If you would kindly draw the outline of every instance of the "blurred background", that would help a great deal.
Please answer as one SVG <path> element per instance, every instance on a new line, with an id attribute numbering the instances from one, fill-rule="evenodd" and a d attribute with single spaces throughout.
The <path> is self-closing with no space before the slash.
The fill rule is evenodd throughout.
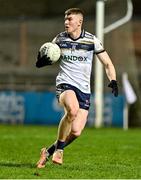
<path id="1" fill-rule="evenodd" d="M 52 66 L 37 69 L 35 65 L 37 54 L 39 49 L 42 44 L 53 39 L 59 32 L 64 31 L 64 11 L 69 8 L 74 7 L 78 7 L 82 9 L 85 15 L 84 24 L 84 28 L 88 31 L 95 34 L 96 4 L 96 0 L 61 0 L 57 1 L 53 0 L 26 0 L 22 1 L 16 0 L 0 0 L 1 11 L 0 12 L 0 123 L 23 124 L 43 124 L 50 125 L 58 123 L 64 111 L 58 106 L 55 95 L 55 80 L 59 67 L 58 63 Z M 128 73 L 128 78 L 134 90 L 137 97 L 137 101 L 128 106 L 129 112 L 129 126 L 134 127 L 141 127 L 141 30 L 141 13 L 140 9 L 141 5 L 141 0 L 132 0 L 133 6 L 133 15 L 131 20 L 118 28 L 104 35 L 104 45 L 110 56 L 116 68 L 119 87 L 119 96 L 116 100 L 111 94 L 109 88 L 107 88 L 108 80 L 106 75 L 104 73 L 104 101 L 103 124 L 105 126 L 116 126 L 123 127 L 124 111 L 126 101 L 123 89 L 122 77 L 124 72 Z M 105 27 L 125 16 L 127 11 L 127 0 L 107 0 L 105 3 Z M 94 106 L 94 99 L 92 98 L 91 106 L 88 121 L 88 126 L 93 126 L 95 113 Z M 91 80 L 92 90 L 92 94 L 94 94 L 94 83 L 95 73 L 93 67 Z"/>

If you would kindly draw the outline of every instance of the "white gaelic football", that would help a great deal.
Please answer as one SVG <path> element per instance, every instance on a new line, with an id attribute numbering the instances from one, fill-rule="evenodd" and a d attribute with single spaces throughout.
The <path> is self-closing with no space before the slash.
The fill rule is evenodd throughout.
<path id="1" fill-rule="evenodd" d="M 39 50 L 40 52 L 41 57 L 45 55 L 51 59 L 49 60 L 53 61 L 51 62 L 54 63 L 59 60 L 61 53 L 61 51 L 58 45 L 54 43 L 50 42 L 47 42 L 45 43 L 41 46 Z"/>

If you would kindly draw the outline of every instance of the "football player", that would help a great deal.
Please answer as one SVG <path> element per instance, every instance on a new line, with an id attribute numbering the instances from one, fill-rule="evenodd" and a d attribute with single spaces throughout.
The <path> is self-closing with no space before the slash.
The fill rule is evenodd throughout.
<path id="1" fill-rule="evenodd" d="M 108 86 L 112 88 L 112 92 L 114 96 L 118 96 L 118 87 L 116 77 L 116 72 L 113 64 L 109 56 L 102 45 L 100 41 L 92 34 L 84 30 L 82 26 L 83 24 L 83 13 L 81 9 L 77 8 L 72 8 L 65 11 L 65 17 L 64 21 L 65 31 L 60 33 L 54 38 L 53 42 L 57 43 L 61 49 L 60 70 L 57 76 L 56 81 L 56 95 L 60 104 L 64 109 L 64 115 L 61 120 L 58 128 L 58 132 L 56 140 L 50 147 L 46 148 L 42 148 L 40 158 L 37 164 L 37 168 L 43 168 L 51 155 L 53 163 L 59 164 L 63 164 L 63 156 L 64 148 L 80 136 L 85 126 L 87 120 L 88 112 L 90 104 L 90 95 L 91 93 L 90 80 L 92 65 L 93 58 L 93 54 L 96 54 L 98 58 L 105 68 L 107 76 L 110 82 Z M 40 58 L 39 54 L 38 59 L 36 66 L 41 67 L 48 64 L 46 59 Z"/>

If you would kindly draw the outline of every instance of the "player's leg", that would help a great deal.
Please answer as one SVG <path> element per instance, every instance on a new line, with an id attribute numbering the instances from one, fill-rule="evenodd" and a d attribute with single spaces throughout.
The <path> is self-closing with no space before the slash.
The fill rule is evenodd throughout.
<path id="1" fill-rule="evenodd" d="M 86 123 L 88 113 L 89 105 L 90 105 L 89 103 L 90 95 L 86 94 L 83 93 L 78 90 L 79 91 L 75 91 L 75 93 L 73 91 L 71 92 L 74 93 L 74 97 L 75 97 L 74 100 L 76 98 L 75 94 L 76 93 L 77 95 L 76 104 L 77 104 L 79 100 L 79 107 L 80 105 L 81 109 L 79 109 L 78 113 L 72 122 L 73 122 L 71 127 L 70 132 L 68 129 L 68 134 L 66 138 L 65 143 L 63 141 L 63 146 L 67 146 L 69 144 L 80 135 Z M 50 157 L 54 152 L 56 148 L 57 142 L 55 142 L 55 143 L 51 145 L 48 149 L 46 147 L 47 156 Z M 63 97 L 62 94 L 60 97 L 60 101 L 63 106 L 65 104 L 64 98 L 65 100 L 64 96 L 65 98 L 64 94 Z M 64 116 L 60 123 L 60 126 L 61 128 L 63 123 L 64 125 L 64 117 L 67 117 L 65 116 Z M 58 89 L 59 91 L 60 93 L 60 89 Z M 70 95 L 71 99 L 72 101 L 72 98 Z M 67 110 L 66 113 L 67 115 Z"/>
<path id="2" fill-rule="evenodd" d="M 64 116 L 61 120 L 58 129 L 58 133 L 57 140 L 56 149 L 53 155 L 52 161 L 55 163 L 60 164 L 62 164 L 63 158 L 63 150 L 65 145 L 65 141 L 68 135 L 71 130 L 71 127 L 73 122 L 77 116 L 78 111 L 79 109 L 79 105 L 75 92 L 72 90 L 65 90 L 60 96 L 60 97 L 59 101 L 62 106 L 64 106 L 65 111 L 65 115 Z"/>
<path id="3" fill-rule="evenodd" d="M 58 130 L 58 137 L 56 142 L 47 149 L 48 148 L 45 148 L 41 149 L 40 158 L 40 159 L 37 164 L 37 167 L 40 168 L 45 167 L 46 162 L 50 156 L 54 153 L 55 149 L 62 149 L 63 151 L 63 148 L 65 140 L 69 133 L 71 129 L 71 126 L 72 122 L 76 115 L 79 108 L 79 105 L 74 91 L 70 90 L 66 90 L 62 88 L 60 93 L 59 96 L 59 103 L 64 107 L 65 113 L 63 117 L 60 122 Z M 60 92 L 60 89 L 59 90 Z M 62 152 L 61 153 L 62 155 Z"/>

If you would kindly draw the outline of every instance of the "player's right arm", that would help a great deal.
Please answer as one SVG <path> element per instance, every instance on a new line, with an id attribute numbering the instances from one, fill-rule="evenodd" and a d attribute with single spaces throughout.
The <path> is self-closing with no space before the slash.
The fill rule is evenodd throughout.
<path id="1" fill-rule="evenodd" d="M 53 64 L 52 63 L 50 60 L 50 58 L 46 56 L 41 57 L 41 56 L 40 52 L 38 52 L 36 64 L 36 67 L 39 68 L 49 65 Z M 55 37 L 52 41 L 52 43 L 56 43 L 56 41 L 57 37 Z"/>
<path id="2" fill-rule="evenodd" d="M 50 60 L 50 58 L 46 56 L 46 55 L 41 57 L 40 52 L 38 52 L 36 64 L 36 67 L 39 68 L 49 65 L 53 64 L 52 63 Z"/>

